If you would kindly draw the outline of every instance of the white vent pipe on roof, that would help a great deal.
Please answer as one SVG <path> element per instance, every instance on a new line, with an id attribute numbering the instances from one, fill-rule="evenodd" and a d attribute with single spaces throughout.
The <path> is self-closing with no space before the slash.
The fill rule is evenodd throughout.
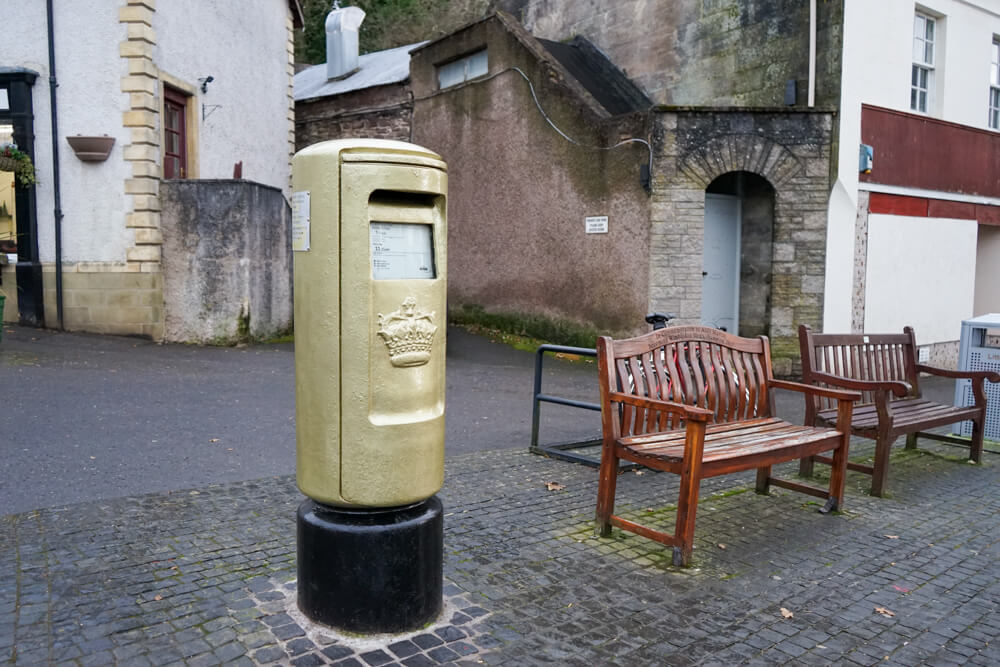
<path id="1" fill-rule="evenodd" d="M 340 8 L 338 1 L 327 17 L 325 24 L 327 51 L 327 67 L 328 79 L 333 80 L 343 78 L 352 74 L 358 69 L 359 48 L 359 28 L 365 17 L 365 12 L 357 7 L 350 7 Z"/>

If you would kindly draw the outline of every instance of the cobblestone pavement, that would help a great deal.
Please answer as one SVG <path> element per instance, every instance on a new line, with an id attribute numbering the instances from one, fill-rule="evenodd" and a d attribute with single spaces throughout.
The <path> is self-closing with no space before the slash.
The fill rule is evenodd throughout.
<path id="1" fill-rule="evenodd" d="M 757 497 L 749 474 L 716 478 L 703 483 L 693 568 L 674 568 L 667 551 L 649 540 L 616 531 L 612 538 L 593 538 L 591 520 L 596 492 L 596 470 L 510 449 L 450 456 L 444 490 L 446 611 L 435 625 L 407 635 L 369 638 L 339 636 L 306 623 L 295 607 L 295 509 L 302 499 L 290 475 L 4 516 L 0 522 L 0 657 L 15 664 L 185 664 L 402 665 L 467 664 L 514 665 L 861 664 L 1000 664 L 1000 529 L 1000 456 L 987 454 L 983 467 L 963 462 L 960 450 L 921 440 L 922 451 L 895 451 L 891 470 L 892 498 L 878 499 L 864 494 L 867 478 L 850 472 L 845 513 L 823 517 L 810 497 L 781 490 Z M 627 471 L 619 483 L 619 512 L 671 521 L 677 477 Z M 871 446 L 858 444 L 851 458 L 870 456 Z M 566 487 L 549 491 L 547 481 Z"/>

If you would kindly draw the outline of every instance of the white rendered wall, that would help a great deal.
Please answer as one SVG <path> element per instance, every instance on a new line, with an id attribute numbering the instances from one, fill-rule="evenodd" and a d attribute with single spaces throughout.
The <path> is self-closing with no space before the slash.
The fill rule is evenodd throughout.
<path id="1" fill-rule="evenodd" d="M 900 331 L 907 325 L 913 326 L 920 345 L 958 340 L 962 321 L 973 316 L 973 300 L 976 278 L 976 254 L 978 225 L 975 221 L 932 218 L 920 218 L 872 214 L 869 218 L 867 277 L 865 301 L 865 331 L 882 333 Z"/>
<path id="2" fill-rule="evenodd" d="M 979 225 L 974 306 L 974 316 L 992 313 L 1000 313 L 1000 260 L 1000 226 L 984 225 Z"/>
<path id="3" fill-rule="evenodd" d="M 118 44 L 125 39 L 125 29 L 118 21 L 118 0 L 93 0 L 86 3 L 54 3 L 54 17 L 57 88 L 58 137 L 64 261 L 124 261 L 129 232 L 124 225 L 126 200 L 123 183 L 129 172 L 122 158 L 122 147 L 128 143 L 128 133 L 122 126 L 122 114 L 127 104 L 127 95 L 119 91 L 124 65 L 118 54 Z M 29 68 L 40 73 L 32 89 L 35 163 L 38 177 L 36 200 L 39 255 L 42 262 L 55 262 L 54 202 L 50 95 L 47 44 L 46 6 L 44 2 L 10 3 L 3 12 L 5 38 L 0 55 L 0 66 Z M 78 161 L 64 137 L 77 134 L 114 136 L 117 141 L 108 160 L 97 164 Z"/>
<path id="4" fill-rule="evenodd" d="M 824 314 L 824 331 L 849 331 L 854 238 L 858 184 L 858 150 L 861 139 L 861 103 L 909 112 L 913 19 L 918 5 L 911 0 L 845 0 L 838 168 L 838 180 L 834 187 L 828 212 L 828 246 Z M 990 51 L 994 35 L 1000 35 L 1000 0 L 926 0 L 920 3 L 921 9 L 944 17 L 938 21 L 936 96 L 929 116 L 978 128 L 987 128 Z"/>
<path id="5" fill-rule="evenodd" d="M 289 125 L 286 15 L 288 0 L 255 0 L 251 3 L 232 0 L 171 0 L 157 3 L 154 24 L 157 39 L 153 60 L 162 71 L 197 88 L 199 78 L 214 77 L 204 94 L 199 88 L 194 103 L 198 105 L 198 177 L 202 179 L 232 179 L 234 163 L 243 161 L 243 178 L 286 190 L 289 186 Z M 201 105 L 220 105 L 205 108 L 206 119 L 202 120 Z"/>

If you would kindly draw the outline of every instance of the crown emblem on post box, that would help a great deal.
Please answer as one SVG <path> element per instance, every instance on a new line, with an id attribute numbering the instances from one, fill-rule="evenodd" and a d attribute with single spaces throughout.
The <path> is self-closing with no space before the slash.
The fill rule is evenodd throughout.
<path id="1" fill-rule="evenodd" d="M 437 328 L 433 323 L 434 312 L 419 312 L 414 297 L 407 297 L 403 302 L 400 309 L 387 315 L 378 314 L 379 329 L 377 333 L 382 339 L 387 347 L 391 363 L 397 367 L 409 367 L 423 365 L 429 361 L 432 344 Z"/>

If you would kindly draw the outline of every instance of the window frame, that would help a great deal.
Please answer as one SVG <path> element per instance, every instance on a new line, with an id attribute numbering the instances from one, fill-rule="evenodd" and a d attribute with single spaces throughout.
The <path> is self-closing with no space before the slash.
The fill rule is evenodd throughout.
<path id="1" fill-rule="evenodd" d="M 1000 36 L 995 35 L 992 40 L 989 90 L 988 105 L 988 128 L 996 130 L 1000 130 Z"/>
<path id="2" fill-rule="evenodd" d="M 444 90 L 481 77 L 487 75 L 489 71 L 489 61 L 488 48 L 484 46 L 471 52 L 466 53 L 460 57 L 435 65 L 435 72 L 437 85 L 439 90 Z M 462 66 L 461 78 L 454 76 L 453 72 L 457 72 L 458 65 Z M 453 78 L 446 79 L 447 83 L 441 78 L 444 73 L 450 74 Z M 478 68 L 473 71 L 472 67 Z M 482 62 L 480 67 L 480 57 Z"/>
<path id="3" fill-rule="evenodd" d="M 915 11 L 914 16 L 911 55 L 910 110 L 918 113 L 929 114 L 933 108 L 934 98 L 938 37 L 938 18 L 921 11 Z M 923 29 L 918 36 L 918 25 L 922 25 Z M 920 58 L 916 57 L 919 44 Z"/>

